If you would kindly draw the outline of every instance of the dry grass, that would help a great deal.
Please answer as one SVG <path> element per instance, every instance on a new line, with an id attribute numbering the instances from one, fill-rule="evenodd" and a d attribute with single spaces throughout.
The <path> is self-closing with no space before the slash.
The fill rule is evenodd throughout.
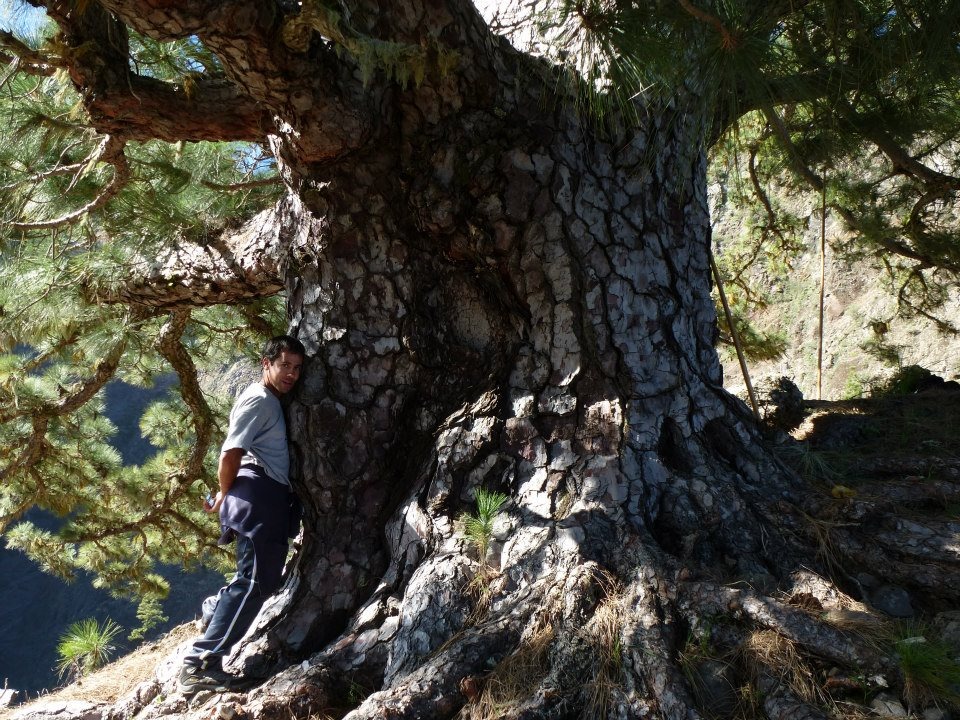
<path id="1" fill-rule="evenodd" d="M 596 660 L 596 676 L 586 685 L 587 699 L 586 717 L 606 717 L 612 695 L 621 685 L 623 654 L 621 634 L 624 623 L 625 610 L 621 587 L 612 577 L 608 577 L 609 585 L 607 589 L 609 593 L 598 606 L 586 629 L 587 638 L 593 648 Z"/>
<path id="2" fill-rule="evenodd" d="M 85 677 L 81 680 L 12 708 L 0 710 L 0 720 L 7 720 L 31 705 L 55 701 L 84 701 L 96 703 L 113 703 L 120 699 L 142 682 L 153 677 L 158 664 L 182 643 L 196 635 L 196 626 L 192 623 L 186 623 L 175 628 L 155 642 L 148 643 Z"/>
<path id="3" fill-rule="evenodd" d="M 515 708 L 521 701 L 531 695 L 548 671 L 547 653 L 554 638 L 554 629 L 551 624 L 545 623 L 511 655 L 501 662 L 486 680 L 477 700 L 464 706 L 459 716 L 460 720 L 500 720 L 508 710 Z"/>
<path id="4" fill-rule="evenodd" d="M 808 666 L 792 641 L 776 632 L 769 630 L 762 630 L 751 633 L 741 650 L 744 663 L 751 676 L 751 684 L 755 686 L 759 685 L 757 678 L 765 674 L 772 674 L 796 696 L 807 703 L 814 703 L 819 699 L 818 686 L 812 670 Z"/>

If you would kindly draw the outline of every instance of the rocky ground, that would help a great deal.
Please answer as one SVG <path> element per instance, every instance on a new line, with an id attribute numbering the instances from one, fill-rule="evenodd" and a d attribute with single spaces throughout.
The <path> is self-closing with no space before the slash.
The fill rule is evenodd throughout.
<path id="1" fill-rule="evenodd" d="M 960 535 L 960 417 L 960 390 L 928 380 L 918 393 L 905 386 L 907 394 L 842 401 L 806 401 L 794 391 L 782 393 L 777 404 L 765 404 L 767 419 L 791 431 L 771 429 L 770 436 L 781 457 L 809 481 L 814 492 L 822 495 L 825 508 L 835 507 L 839 516 L 845 505 L 863 501 L 894 504 L 902 523 L 923 524 L 931 520 L 954 531 L 941 542 L 954 542 Z M 918 594 L 913 588 L 879 584 L 866 567 L 850 571 L 842 566 L 843 548 L 830 547 L 829 510 L 817 520 L 824 526 L 824 554 L 831 556 L 844 587 L 860 601 L 842 611 L 850 614 L 852 632 L 870 632 L 880 640 L 892 638 L 923 644 L 938 648 L 938 670 L 947 683 L 938 696 L 918 694 L 916 679 L 899 688 L 877 686 L 864 679 L 840 675 L 826 666 L 810 670 L 813 691 L 827 693 L 836 700 L 834 717 L 850 720 L 872 717 L 909 717 L 939 720 L 960 716 L 960 688 L 949 685 L 960 676 L 960 610 L 945 605 L 936 597 Z M 48 720 L 67 717 L 94 720 L 119 717 L 144 705 L 154 708 L 145 715 L 233 718 L 238 696 L 205 694 L 188 702 L 175 692 L 176 657 L 196 629 L 191 624 L 180 626 L 160 641 L 144 647 L 83 680 L 25 705 L 0 711 L 0 720 Z M 729 692 L 720 663 L 715 663 L 719 669 L 717 678 L 700 676 L 701 692 Z M 738 700 L 730 717 L 751 718 L 750 706 Z M 718 708 L 725 700 L 720 696 L 706 702 Z M 811 613 L 827 612 L 824 608 L 811 608 Z M 332 708 L 329 717 L 342 716 Z"/>

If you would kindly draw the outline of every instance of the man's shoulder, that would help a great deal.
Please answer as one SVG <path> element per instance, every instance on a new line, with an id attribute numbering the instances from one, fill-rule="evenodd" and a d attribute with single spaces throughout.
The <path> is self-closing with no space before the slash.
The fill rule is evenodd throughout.
<path id="1" fill-rule="evenodd" d="M 245 406 L 272 407 L 280 407 L 279 400 L 262 383 L 256 382 L 249 385 L 236 397 L 235 404 L 236 407 Z"/>

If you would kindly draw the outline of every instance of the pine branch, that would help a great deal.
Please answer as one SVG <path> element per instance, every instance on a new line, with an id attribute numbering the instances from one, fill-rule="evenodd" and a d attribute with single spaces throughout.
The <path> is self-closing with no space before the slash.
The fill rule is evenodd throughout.
<path id="1" fill-rule="evenodd" d="M 182 342 L 182 337 L 190 318 L 190 312 L 187 308 L 172 312 L 161 330 L 156 344 L 159 351 L 170 364 L 178 376 L 181 395 L 190 410 L 195 434 L 192 449 L 183 467 L 167 476 L 168 489 L 160 500 L 154 501 L 148 512 L 135 519 L 86 532 L 79 532 L 70 538 L 75 542 L 92 542 L 142 529 L 151 525 L 161 527 L 165 521 L 171 517 L 183 518 L 182 514 L 174 512 L 174 506 L 189 490 L 193 481 L 203 476 L 203 466 L 206 455 L 212 442 L 215 425 L 212 412 L 204 397 L 197 378 L 196 366 Z M 187 523 L 201 535 L 204 531 L 191 522 Z"/>
<path id="2" fill-rule="evenodd" d="M 0 29 L 0 63 L 15 65 L 15 70 L 31 75 L 48 77 L 52 75 L 63 66 L 62 60 L 45 55 L 31 48 L 17 38 L 10 32 Z"/>
<path id="3" fill-rule="evenodd" d="M 720 18 L 696 7 L 688 0 L 677 0 L 678 4 L 689 14 L 696 19 L 712 26 L 720 34 L 722 47 L 726 49 L 734 49 L 738 46 L 740 41 L 736 34 L 727 27 Z"/>
<path id="4" fill-rule="evenodd" d="M 126 336 L 122 336 L 96 366 L 93 374 L 63 394 L 56 402 L 42 403 L 38 405 L 20 407 L 16 405 L 0 410 L 0 425 L 20 417 L 31 416 L 35 418 L 49 418 L 65 416 L 75 411 L 87 402 L 112 379 L 118 368 L 127 344 Z"/>
<path id="5" fill-rule="evenodd" d="M 839 98 L 835 104 L 842 112 L 843 118 L 872 143 L 887 157 L 896 169 L 925 183 L 940 187 L 945 187 L 955 189 L 960 188 L 960 179 L 939 172 L 925 165 L 911 156 L 909 152 L 896 142 L 889 133 L 879 128 L 870 126 L 863 122 L 853 106 L 845 98 Z"/>
<path id="6" fill-rule="evenodd" d="M 777 112 L 769 105 L 764 108 L 763 112 L 775 134 L 787 152 L 790 165 L 794 172 L 818 193 L 823 192 L 825 181 L 806 164 L 792 140 L 784 122 Z M 940 267 L 960 273 L 960 266 L 941 257 L 934 257 L 913 248 L 889 235 L 877 236 L 871 238 L 883 249 L 919 263 L 919 268 Z M 849 209 L 836 203 L 830 203 L 829 207 L 840 215 L 848 227 L 855 230 L 861 227 L 859 220 Z"/>
<path id="7" fill-rule="evenodd" d="M 15 229 L 24 231 L 54 229 L 77 222 L 91 212 L 104 206 L 125 187 L 130 177 L 129 163 L 123 151 L 126 141 L 118 137 L 109 135 L 104 138 L 95 154 L 87 161 L 80 164 L 71 186 L 75 183 L 83 169 L 99 162 L 106 162 L 113 166 L 114 172 L 111 180 L 98 196 L 82 207 L 57 218 L 35 222 L 11 222 L 10 226 Z"/>
<path id="8" fill-rule="evenodd" d="M 6 481 L 13 474 L 21 471 L 28 470 L 41 458 L 47 446 L 46 439 L 46 434 L 49 424 L 49 415 L 43 414 L 35 414 L 32 419 L 31 432 L 28 440 L 24 443 L 23 448 L 15 460 L 4 467 L 0 469 L 0 482 Z M 31 506 L 36 503 L 37 498 L 31 498 Z M 5 528 L 0 527 L 0 532 Z"/>
<path id="9" fill-rule="evenodd" d="M 181 476 L 190 479 L 201 475 L 204 458 L 212 439 L 214 426 L 213 414 L 205 399 L 197 378 L 196 366 L 182 343 L 182 337 L 190 317 L 190 310 L 180 309 L 170 314 L 168 321 L 163 327 L 157 341 L 157 347 L 161 354 L 170 364 L 178 376 L 180 393 L 191 412 L 195 435 L 194 445 L 185 468 Z"/>

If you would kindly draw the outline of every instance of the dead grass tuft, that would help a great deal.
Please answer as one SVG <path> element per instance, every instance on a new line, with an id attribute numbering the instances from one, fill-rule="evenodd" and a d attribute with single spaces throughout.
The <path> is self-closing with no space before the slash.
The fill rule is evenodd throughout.
<path id="1" fill-rule="evenodd" d="M 789 688 L 793 694 L 805 702 L 812 703 L 818 700 L 818 687 L 812 670 L 808 666 L 792 641 L 776 632 L 769 630 L 761 630 L 751 633 L 741 649 L 743 663 L 751 678 L 751 685 L 760 686 L 760 678 L 765 675 L 771 675 L 777 678 L 779 682 Z"/>
<path id="2" fill-rule="evenodd" d="M 594 652 L 596 670 L 593 679 L 585 685 L 587 703 L 585 717 L 607 717 L 613 693 L 620 687 L 623 668 L 622 630 L 625 622 L 625 610 L 621 585 L 612 576 L 606 575 L 604 581 L 606 596 L 598 605 L 593 616 L 585 628 L 587 638 Z"/>
<path id="3" fill-rule="evenodd" d="M 534 630 L 515 652 L 503 660 L 486 679 L 476 701 L 465 705 L 458 716 L 462 720 L 500 720 L 507 712 L 533 693 L 549 669 L 547 654 L 555 634 L 553 625 L 545 621 L 541 626 Z"/>
<path id="4" fill-rule="evenodd" d="M 835 608 L 827 611 L 821 616 L 823 620 L 835 628 L 845 631 L 855 633 L 869 640 L 877 641 L 889 634 L 889 624 L 879 617 L 868 612 L 843 608 Z"/>

